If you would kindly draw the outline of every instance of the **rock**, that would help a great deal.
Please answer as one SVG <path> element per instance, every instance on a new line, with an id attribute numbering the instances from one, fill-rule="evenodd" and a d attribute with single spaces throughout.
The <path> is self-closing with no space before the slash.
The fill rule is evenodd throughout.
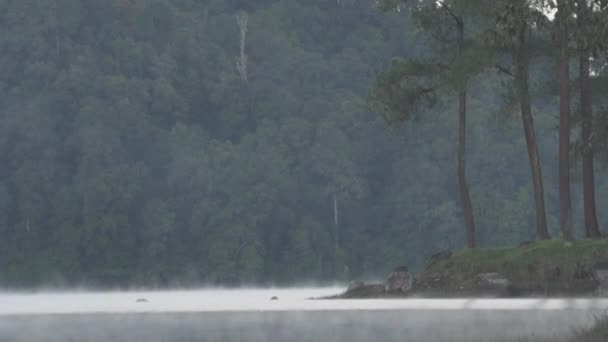
<path id="1" fill-rule="evenodd" d="M 551 266 L 544 266 L 542 272 L 543 270 L 543 277 L 545 282 L 554 282 L 559 280 L 562 274 L 561 270 L 559 266 L 555 266 L 549 265 Z"/>
<path id="2" fill-rule="evenodd" d="M 148 300 L 144 298 L 140 298 L 136 300 L 136 303 L 148 303 Z"/>
<path id="3" fill-rule="evenodd" d="M 597 290 L 598 294 L 603 296 L 608 294 L 608 262 L 599 262 L 594 264 L 592 268 L 593 277 L 600 283 Z"/>
<path id="4" fill-rule="evenodd" d="M 277 301 L 279 298 L 276 296 L 274 296 L 269 299 L 272 301 Z"/>
<path id="5" fill-rule="evenodd" d="M 527 272 L 532 275 L 535 275 L 537 272 L 537 266 L 533 264 L 527 264 L 526 267 Z"/>
<path id="6" fill-rule="evenodd" d="M 574 270 L 572 276 L 574 280 L 581 281 L 591 280 L 595 279 L 593 272 L 588 264 L 580 262 L 577 262 L 574 267 Z"/>
<path id="7" fill-rule="evenodd" d="M 510 284 L 509 280 L 505 277 L 495 272 L 491 272 L 493 273 L 482 273 L 477 276 L 479 281 L 483 284 L 495 286 L 507 286 Z"/>
<path id="8" fill-rule="evenodd" d="M 596 280 L 602 284 L 608 284 L 608 262 L 600 262 L 593 265 L 593 274 Z"/>
<path id="9" fill-rule="evenodd" d="M 347 290 L 348 291 L 350 291 L 361 287 L 365 285 L 363 282 L 359 281 L 354 281 L 350 282 L 348 287 Z"/>
<path id="10" fill-rule="evenodd" d="M 385 288 L 384 284 L 376 284 L 378 283 L 370 284 L 366 284 L 361 282 L 357 282 L 348 287 L 347 291 L 337 297 L 340 298 L 371 298 L 380 297 L 385 294 Z"/>
<path id="11" fill-rule="evenodd" d="M 385 292 L 389 293 L 393 293 L 398 292 L 405 293 L 411 290 L 413 286 L 413 276 L 409 272 L 407 267 L 402 266 L 397 268 L 390 273 L 385 283 Z"/>
<path id="12" fill-rule="evenodd" d="M 396 267 L 393 271 L 394 272 L 409 272 L 409 270 L 407 266 L 398 266 L 400 267 Z"/>
<path id="13" fill-rule="evenodd" d="M 494 295 L 502 295 L 507 294 L 511 283 L 507 278 L 496 272 L 490 273 L 481 273 L 477 275 L 477 280 L 480 292 L 489 292 Z"/>
<path id="14" fill-rule="evenodd" d="M 524 247 L 532 245 L 536 242 L 534 241 L 524 241 L 519 244 L 519 247 Z"/>
<path id="15" fill-rule="evenodd" d="M 431 257 L 431 264 L 434 264 L 440 261 L 449 259 L 452 255 L 452 252 L 448 251 L 441 251 L 441 252 L 434 254 Z"/>

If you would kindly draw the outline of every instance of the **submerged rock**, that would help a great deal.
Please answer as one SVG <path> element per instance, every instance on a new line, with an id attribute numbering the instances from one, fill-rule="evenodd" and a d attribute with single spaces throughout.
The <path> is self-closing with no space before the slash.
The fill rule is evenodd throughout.
<path id="1" fill-rule="evenodd" d="M 136 300 L 136 303 L 148 303 L 148 300 L 144 298 L 140 298 Z"/>
<path id="2" fill-rule="evenodd" d="M 269 299 L 272 301 L 277 301 L 279 298 L 276 296 L 274 296 Z"/>
<path id="3" fill-rule="evenodd" d="M 385 283 L 385 292 L 390 293 L 400 292 L 403 293 L 409 292 L 413 286 L 413 276 L 409 272 L 407 267 L 403 266 L 397 268 L 390 273 Z"/>

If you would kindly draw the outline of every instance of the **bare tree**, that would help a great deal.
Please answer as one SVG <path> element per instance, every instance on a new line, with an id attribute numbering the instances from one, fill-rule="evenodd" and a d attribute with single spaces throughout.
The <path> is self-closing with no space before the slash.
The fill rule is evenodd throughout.
<path id="1" fill-rule="evenodd" d="M 248 58 L 246 54 L 246 40 L 248 28 L 248 16 L 246 12 L 240 12 L 237 16 L 237 22 L 240 32 L 240 53 L 237 58 L 236 65 L 238 71 L 243 82 L 248 82 L 248 75 L 247 70 L 248 62 Z"/>

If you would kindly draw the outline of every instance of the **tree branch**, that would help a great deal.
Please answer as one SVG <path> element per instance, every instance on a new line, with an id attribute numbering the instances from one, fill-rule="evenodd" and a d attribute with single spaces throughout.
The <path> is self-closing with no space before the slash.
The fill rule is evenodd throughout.
<path id="1" fill-rule="evenodd" d="M 507 68 L 502 66 L 498 64 L 496 64 L 495 67 L 498 71 L 508 75 L 512 77 L 514 77 L 513 73 Z"/>
<path id="2" fill-rule="evenodd" d="M 436 3 L 440 5 L 456 22 L 458 25 L 462 25 L 463 23 L 461 18 L 455 14 L 449 6 L 445 4 L 446 3 L 442 0 L 437 0 Z"/>

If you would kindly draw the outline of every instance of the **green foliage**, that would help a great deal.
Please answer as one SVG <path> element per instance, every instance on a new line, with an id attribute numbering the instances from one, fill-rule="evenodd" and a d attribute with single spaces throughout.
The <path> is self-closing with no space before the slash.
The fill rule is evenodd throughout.
<path id="1" fill-rule="evenodd" d="M 428 17 L 412 17 L 404 11 L 386 15 L 364 0 L 340 1 L 111 0 L 0 1 L 0 263 L 0 286 L 81 285 L 99 286 L 293 283 L 314 278 L 320 282 L 381 275 L 399 263 L 421 268 L 428 256 L 441 249 L 463 247 L 455 179 L 447 170 L 453 169 L 455 102 L 441 94 L 452 92 L 459 72 L 476 73 L 483 63 L 473 55 L 477 42 L 467 43 L 463 60 L 453 60 L 453 53 L 427 60 L 438 50 L 417 28 L 435 23 Z M 492 91 L 502 79 L 492 74 L 471 78 L 469 170 L 479 222 L 483 222 L 481 246 L 515 243 L 527 235 L 531 220 L 528 170 L 519 123 L 498 127 L 493 119 L 504 99 Z M 544 164 L 553 165 L 552 103 L 541 103 L 537 120 Z M 248 82 L 243 84 L 234 62 L 239 52 L 239 35 L 235 15 L 244 10 L 250 16 L 247 36 Z M 423 113 L 425 119 L 399 128 L 403 134 L 391 137 L 378 114 L 370 112 L 366 102 L 379 70 L 384 70 L 368 98 L 392 122 L 401 122 Z M 334 226 L 333 197 L 338 200 L 339 230 Z M 604 179 L 597 198 L 605 202 L 608 194 Z M 459 65 L 453 73 L 444 72 L 444 64 Z M 539 72 L 538 83 L 545 85 L 548 73 Z M 556 203 L 555 192 L 548 192 L 548 203 Z M 431 2 L 419 10 L 434 10 Z M 550 61 L 541 64 L 550 71 Z"/>
<path id="2" fill-rule="evenodd" d="M 436 79 L 438 71 L 438 67 L 426 62 L 415 60 L 403 60 L 395 59 L 392 63 L 388 70 L 380 74 L 377 79 L 376 84 L 370 95 L 369 100 L 372 108 L 381 113 L 387 122 L 391 123 L 399 123 L 407 121 L 415 117 L 420 110 L 426 106 L 432 104 L 433 94 L 438 86 Z"/>
<path id="3" fill-rule="evenodd" d="M 516 248 L 501 248 L 489 249 L 469 250 L 459 253 L 452 261 L 463 267 L 486 269 L 506 264 L 517 264 L 522 265 L 528 263 L 539 263 L 544 261 L 565 266 L 574 265 L 581 261 L 592 261 L 604 257 L 608 254 L 608 241 L 604 240 L 594 241 L 586 241 L 568 242 L 561 240 L 550 240 L 548 241 L 538 242 L 530 245 Z"/>

